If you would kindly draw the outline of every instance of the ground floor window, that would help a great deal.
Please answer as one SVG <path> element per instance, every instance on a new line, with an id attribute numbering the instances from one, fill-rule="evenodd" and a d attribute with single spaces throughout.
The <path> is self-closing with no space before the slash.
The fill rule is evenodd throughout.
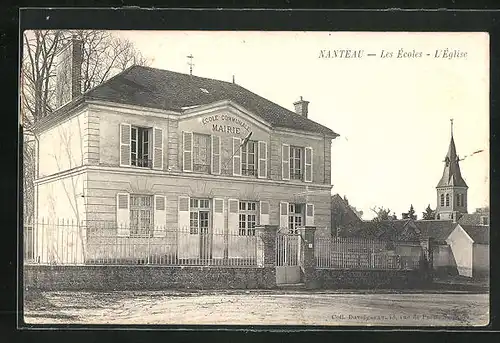
<path id="1" fill-rule="evenodd" d="M 289 204 L 289 229 L 290 233 L 298 233 L 298 228 L 304 226 L 304 208 L 305 208 L 304 204 Z"/>
<path id="2" fill-rule="evenodd" d="M 257 203 L 249 201 L 239 201 L 239 235 L 255 235 L 255 227 L 257 220 Z"/>
<path id="3" fill-rule="evenodd" d="M 210 221 L 210 203 L 209 199 L 200 199 L 190 198 L 190 234 L 194 234 L 203 233 L 203 234 L 208 233 L 209 229 Z"/>
<path id="4" fill-rule="evenodd" d="M 133 235 L 149 235 L 152 233 L 153 213 L 153 203 L 152 196 L 146 195 L 130 195 L 130 233 Z"/>

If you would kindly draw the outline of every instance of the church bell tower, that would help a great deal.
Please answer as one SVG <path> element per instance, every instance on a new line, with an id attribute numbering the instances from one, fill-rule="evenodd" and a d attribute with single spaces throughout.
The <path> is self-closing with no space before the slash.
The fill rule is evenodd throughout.
<path id="1" fill-rule="evenodd" d="M 451 119 L 451 138 L 448 151 L 444 161 L 445 164 L 442 177 L 439 182 L 436 188 L 437 194 L 436 219 L 443 220 L 452 220 L 456 222 L 459 218 L 460 214 L 467 213 L 467 191 L 468 187 L 461 175 L 459 164 L 460 159 L 457 154 L 453 136 L 453 119 Z"/>

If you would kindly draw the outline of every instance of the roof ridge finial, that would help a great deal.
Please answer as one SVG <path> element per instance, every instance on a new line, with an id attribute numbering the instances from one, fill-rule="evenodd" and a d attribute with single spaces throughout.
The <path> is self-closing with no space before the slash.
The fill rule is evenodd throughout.
<path id="1" fill-rule="evenodd" d="M 453 138 L 453 118 L 450 119 L 451 127 L 451 138 Z"/>

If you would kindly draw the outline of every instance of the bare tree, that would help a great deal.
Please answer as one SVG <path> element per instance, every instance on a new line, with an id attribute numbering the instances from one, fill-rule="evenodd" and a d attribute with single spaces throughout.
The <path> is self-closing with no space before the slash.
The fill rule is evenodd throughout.
<path id="1" fill-rule="evenodd" d="M 56 57 L 70 39 L 75 36 L 83 41 L 83 60 L 81 74 L 83 92 L 90 90 L 116 74 L 133 65 L 146 65 L 150 63 L 138 52 L 130 41 L 115 37 L 112 32 L 99 30 L 37 30 L 23 32 L 23 52 L 21 74 L 21 121 L 25 135 L 23 151 L 24 200 L 23 198 L 25 219 L 31 219 L 34 211 L 34 180 L 36 176 L 36 152 L 35 148 L 36 137 L 31 130 L 37 121 L 53 112 L 56 106 L 55 95 Z"/>

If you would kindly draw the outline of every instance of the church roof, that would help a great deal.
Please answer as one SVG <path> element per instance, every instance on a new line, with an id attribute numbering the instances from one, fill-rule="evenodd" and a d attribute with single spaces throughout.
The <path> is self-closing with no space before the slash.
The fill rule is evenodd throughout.
<path id="1" fill-rule="evenodd" d="M 135 65 L 126 70 L 86 93 L 84 97 L 94 99 L 182 112 L 185 108 L 213 103 L 224 100 L 230 100 L 240 105 L 259 116 L 274 127 L 280 127 L 324 134 L 335 137 L 339 134 L 324 126 L 272 102 L 234 83 L 179 73 L 171 71 Z"/>
<path id="2" fill-rule="evenodd" d="M 459 164 L 459 157 L 457 156 L 455 144 L 452 133 L 449 147 L 448 152 L 445 158 L 445 165 L 442 177 L 439 182 L 437 186 L 438 187 L 456 186 L 461 187 L 468 187 L 461 175 Z"/>

